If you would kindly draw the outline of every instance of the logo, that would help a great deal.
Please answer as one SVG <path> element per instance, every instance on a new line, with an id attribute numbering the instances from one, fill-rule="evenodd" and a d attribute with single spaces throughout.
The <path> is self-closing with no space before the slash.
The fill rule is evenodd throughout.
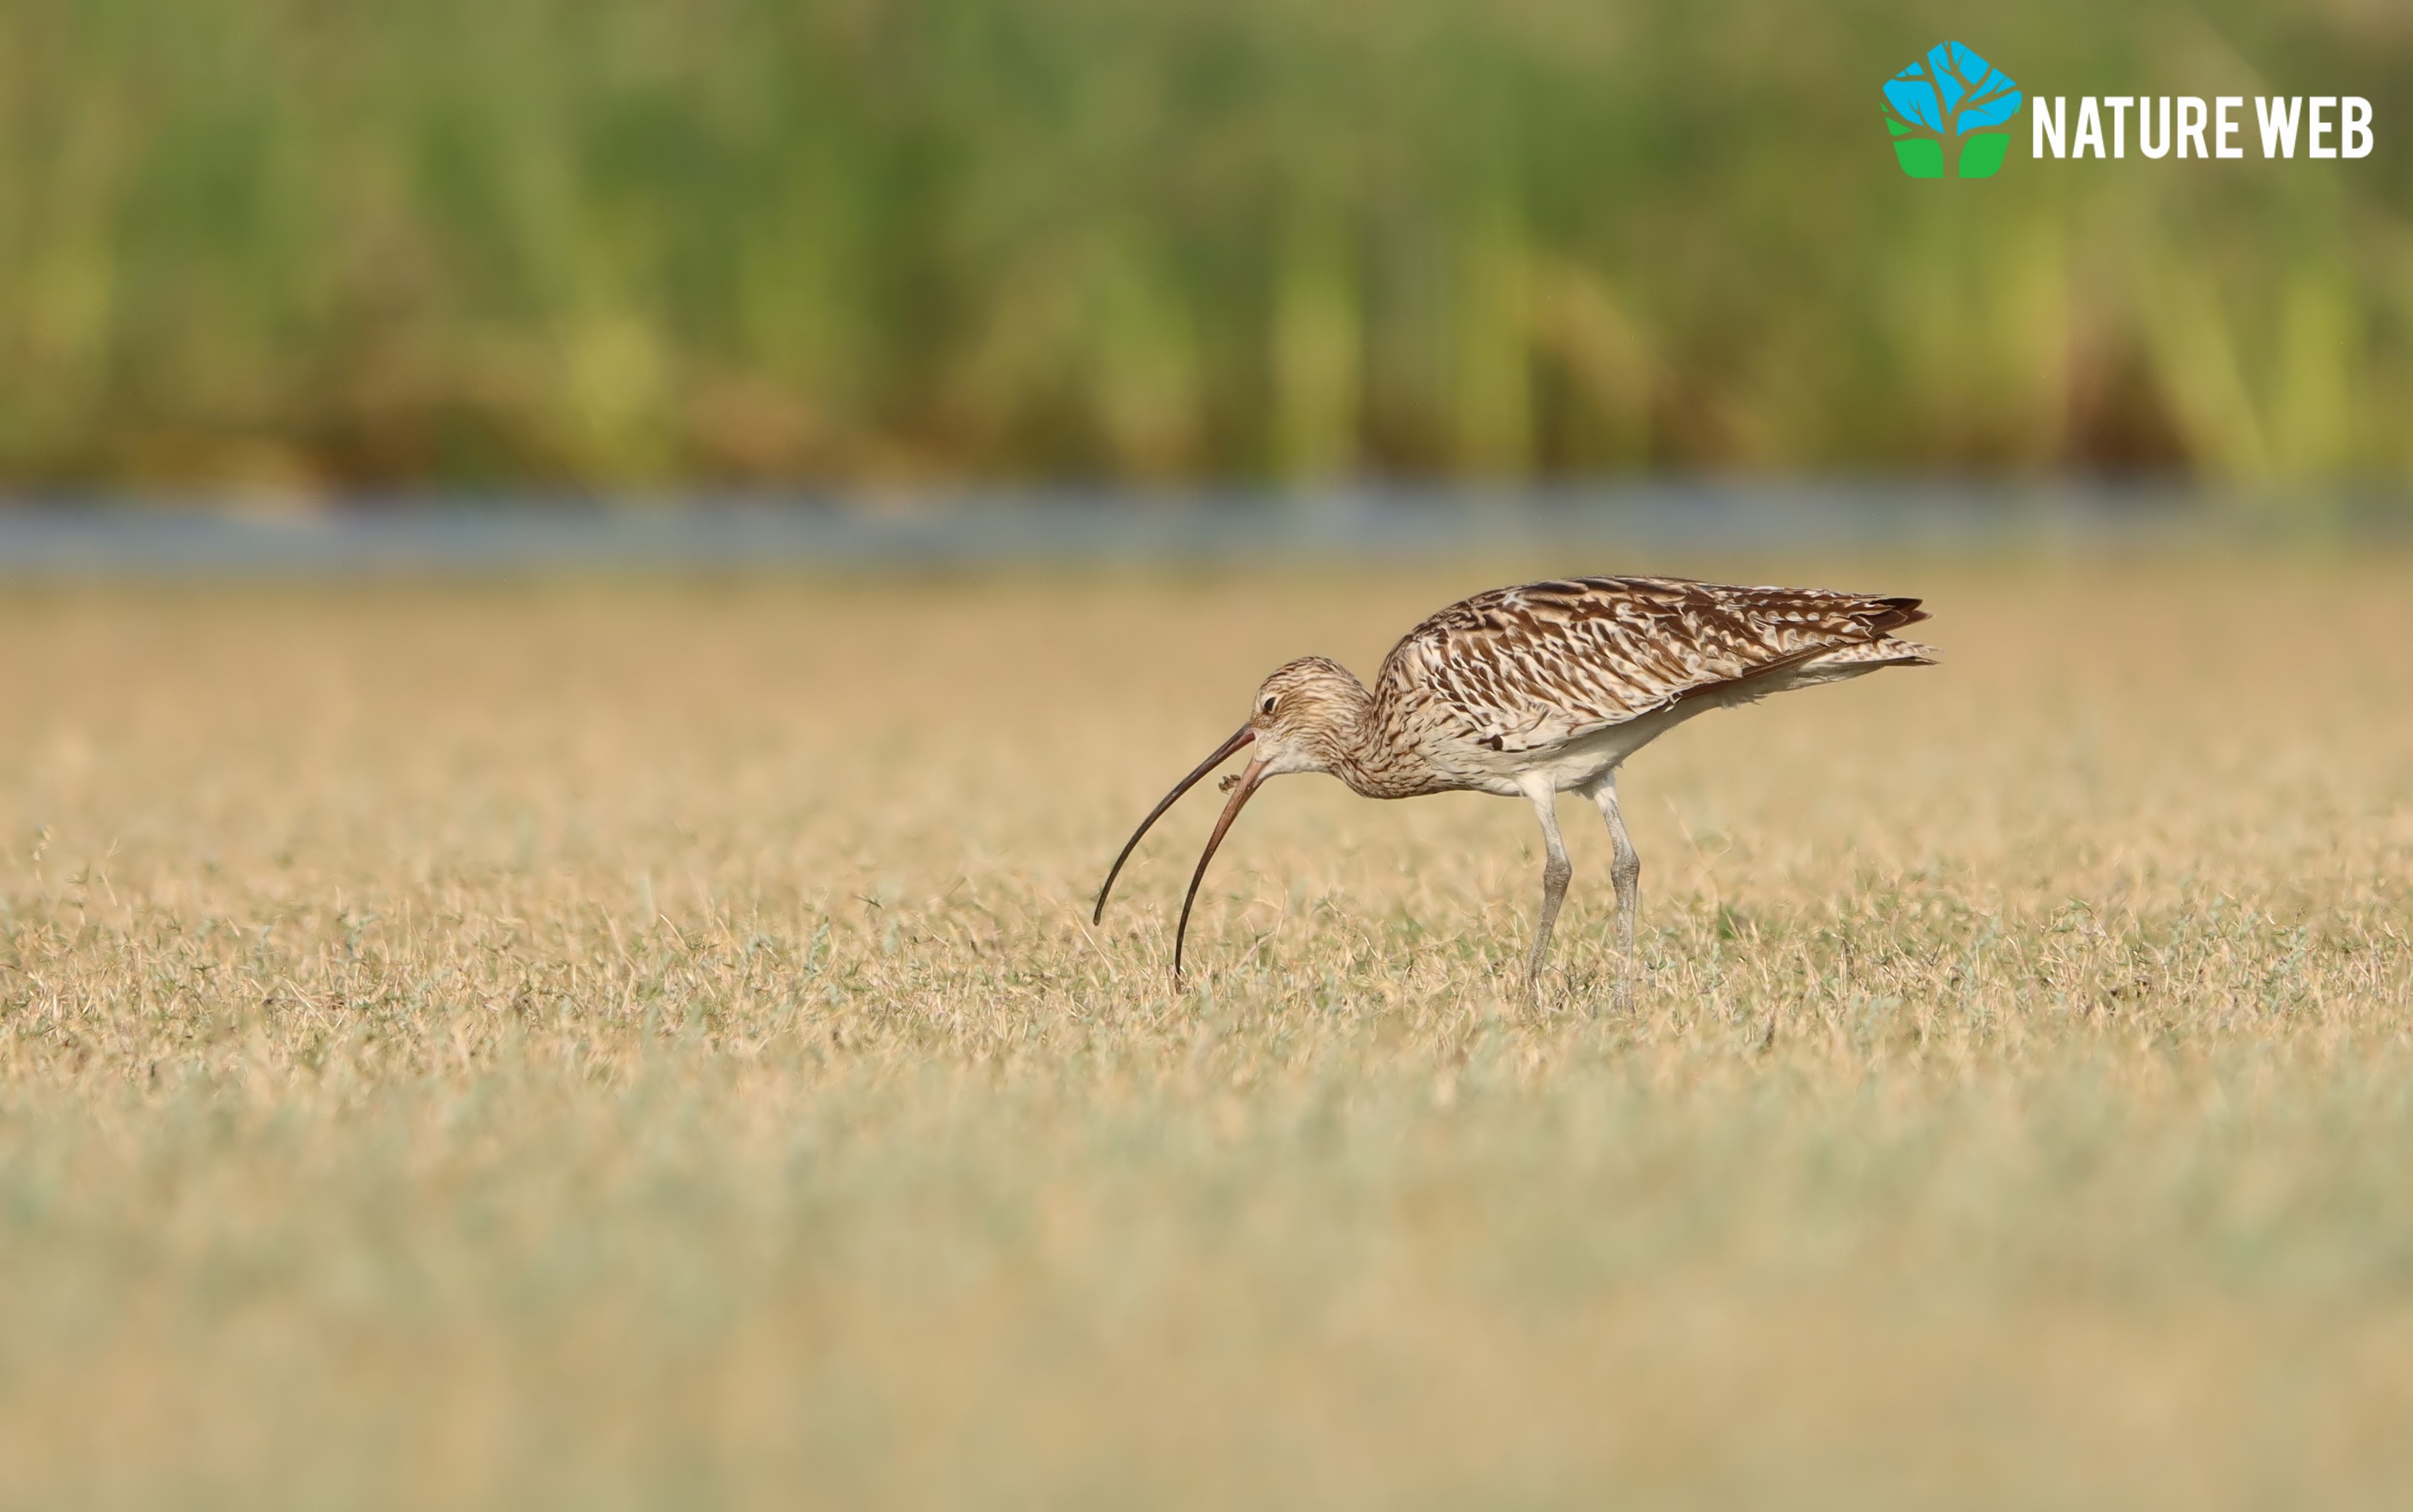
<path id="1" fill-rule="evenodd" d="M 1902 170 L 1912 178 L 1987 179 L 1999 170 L 2012 137 L 2006 126 L 2024 99 L 2014 82 L 1963 44 L 1956 41 L 1940 43 L 1885 84 L 1886 122 Z"/>

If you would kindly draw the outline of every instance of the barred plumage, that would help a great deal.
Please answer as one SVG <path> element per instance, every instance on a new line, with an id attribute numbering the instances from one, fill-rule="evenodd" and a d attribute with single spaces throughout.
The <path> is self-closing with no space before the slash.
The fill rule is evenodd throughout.
<path id="1" fill-rule="evenodd" d="M 1542 582 L 1492 590 L 1444 608 L 1408 632 L 1385 658 L 1370 690 L 1335 661 L 1307 657 L 1276 670 L 1260 688 L 1250 721 L 1159 804 L 1128 842 L 1099 893 L 1097 918 L 1124 861 L 1151 824 L 1185 791 L 1244 745 L 1258 747 L 1202 854 L 1183 906 L 1174 963 L 1177 980 L 1189 911 L 1208 861 L 1249 795 L 1266 777 L 1299 771 L 1328 771 L 1366 796 L 1399 797 L 1466 789 L 1529 798 L 1537 809 L 1548 851 L 1543 908 L 1528 971 L 1528 992 L 1535 989 L 1569 872 L 1553 805 L 1559 792 L 1580 791 L 1598 804 L 1612 834 L 1621 930 L 1630 957 L 1639 871 L 1616 803 L 1616 770 L 1632 752 L 1693 714 L 1895 665 L 1932 664 L 1936 652 L 1890 632 L 1928 617 L 1916 599 L 1776 587 L 1735 587 L 1666 577 L 1603 577 Z"/>

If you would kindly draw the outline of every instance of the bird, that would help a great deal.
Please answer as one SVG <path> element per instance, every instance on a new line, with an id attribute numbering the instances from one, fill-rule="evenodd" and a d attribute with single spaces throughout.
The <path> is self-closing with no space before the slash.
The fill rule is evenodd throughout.
<path id="1" fill-rule="evenodd" d="M 1528 800 L 1538 818 L 1546 850 L 1541 907 L 1523 983 L 1528 1001 L 1538 998 L 1555 923 L 1573 873 L 1555 814 L 1558 794 L 1577 792 L 1596 804 L 1609 833 L 1624 982 L 1631 980 L 1641 869 L 1618 802 L 1621 765 L 1650 742 L 1700 713 L 1892 667 L 1935 664 L 1939 651 L 1891 632 L 1930 617 L 1919 599 L 1778 586 L 1733 586 L 1666 576 L 1600 576 L 1535 582 L 1482 592 L 1436 612 L 1406 633 L 1384 659 L 1369 689 L 1336 660 L 1311 655 L 1284 663 L 1260 684 L 1246 721 L 1150 810 L 1119 852 L 1098 893 L 1092 922 L 1100 926 L 1113 884 L 1144 836 L 1180 797 L 1235 754 L 1250 749 L 1248 765 L 1221 783 L 1230 794 L 1192 872 L 1177 923 L 1172 975 L 1179 990 L 1187 926 L 1205 871 L 1243 808 L 1267 778 L 1296 773 L 1328 773 L 1365 797 L 1394 799 L 1464 790 Z"/>

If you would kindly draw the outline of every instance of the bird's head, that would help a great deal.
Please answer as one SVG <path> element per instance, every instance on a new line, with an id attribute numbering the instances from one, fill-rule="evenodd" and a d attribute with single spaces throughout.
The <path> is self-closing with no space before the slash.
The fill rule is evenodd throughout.
<path id="1" fill-rule="evenodd" d="M 1265 776 L 1328 770 L 1336 764 L 1366 710 L 1369 696 L 1355 677 L 1340 664 L 1325 658 L 1309 657 L 1288 662 L 1267 676 L 1257 691 L 1246 727 L 1256 749 L 1252 767 L 1262 764 Z"/>
<path id="2" fill-rule="evenodd" d="M 1340 759 L 1370 704 L 1369 692 L 1348 670 L 1328 659 L 1311 657 L 1289 661 L 1270 674 L 1258 688 L 1247 722 L 1176 786 L 1144 819 L 1118 857 L 1100 891 L 1092 923 L 1101 923 L 1106 898 L 1126 860 L 1153 823 L 1184 793 L 1243 747 L 1253 747 L 1251 760 L 1240 773 L 1225 778 L 1222 786 L 1231 794 L 1193 872 L 1177 930 L 1175 971 L 1177 983 L 1187 920 L 1206 867 L 1240 810 L 1266 777 L 1331 769 Z"/>

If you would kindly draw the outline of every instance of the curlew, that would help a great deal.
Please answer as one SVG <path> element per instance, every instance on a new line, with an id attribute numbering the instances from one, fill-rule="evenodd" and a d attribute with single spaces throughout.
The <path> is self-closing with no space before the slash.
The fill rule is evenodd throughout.
<path id="1" fill-rule="evenodd" d="M 1610 835 L 1621 949 L 1630 977 L 1641 868 L 1618 807 L 1619 766 L 1655 737 L 1699 713 L 1893 666 L 1933 664 L 1937 652 L 1890 632 L 1927 617 L 1917 600 L 1810 589 L 1728 586 L 1666 577 L 1602 577 L 1542 582 L 1488 591 L 1441 610 L 1408 632 L 1385 657 L 1369 689 L 1334 660 L 1310 656 L 1277 668 L 1260 686 L 1248 720 L 1156 805 L 1127 841 L 1101 888 L 1092 923 L 1099 923 L 1115 879 L 1147 830 L 1185 793 L 1242 748 L 1255 748 L 1244 771 L 1222 781 L 1230 795 L 1191 878 L 1177 928 L 1174 973 L 1178 986 L 1187 922 L 1207 866 L 1241 809 L 1266 778 L 1298 772 L 1328 772 L 1363 796 L 1392 799 L 1466 790 L 1529 800 L 1539 821 L 1547 852 L 1540 914 L 1526 971 L 1526 995 L 1534 997 L 1571 870 L 1555 813 L 1557 795 L 1576 791 L 1597 804 Z"/>

